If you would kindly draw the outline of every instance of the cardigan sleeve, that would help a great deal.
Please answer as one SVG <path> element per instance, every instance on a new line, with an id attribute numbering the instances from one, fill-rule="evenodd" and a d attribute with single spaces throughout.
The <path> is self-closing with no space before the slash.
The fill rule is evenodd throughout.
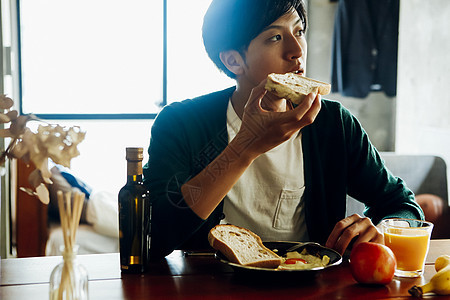
<path id="1" fill-rule="evenodd" d="M 192 235 L 205 221 L 195 214 L 184 201 L 181 192 L 181 187 L 189 178 L 189 161 L 183 141 L 183 129 L 170 106 L 163 109 L 156 118 L 152 127 L 150 143 L 148 150 L 149 156 L 149 161 L 144 167 L 144 182 L 150 192 L 150 198 L 153 204 L 152 213 L 152 222 L 150 255 L 153 259 L 161 258 L 169 254 L 178 247 Z"/>
<path id="2" fill-rule="evenodd" d="M 151 259 L 158 259 L 170 254 L 174 249 L 193 250 L 204 250 L 210 247 L 207 239 L 207 235 L 210 229 L 221 221 L 223 204 L 221 202 L 210 216 L 205 220 L 199 217 L 186 203 L 181 192 L 181 186 L 195 176 L 219 154 L 227 146 L 226 111 L 229 95 L 233 92 L 234 87 L 221 91 L 213 93 L 193 99 L 173 103 L 165 107 L 158 115 L 152 127 L 150 143 L 148 150 L 149 158 L 148 162 L 144 167 L 144 182 L 150 193 L 150 198 L 153 203 L 150 253 Z M 193 189 L 194 193 L 201 192 Z"/>
<path id="3" fill-rule="evenodd" d="M 371 218 L 375 225 L 385 218 L 399 217 L 419 219 L 423 219 L 424 215 L 420 207 L 415 201 L 413 192 L 408 188 L 403 180 L 390 172 L 376 149 L 370 141 L 368 136 L 356 118 L 345 108 L 341 107 L 341 113 L 346 135 L 346 143 L 348 146 L 348 194 L 366 205 L 365 215 Z"/>
<path id="4" fill-rule="evenodd" d="M 371 143 L 368 136 L 356 118 L 338 102 L 322 99 L 322 105 L 321 110 L 313 123 L 303 129 L 303 142 L 305 185 L 305 216 L 311 241 L 325 242 L 338 221 L 342 220 L 346 214 L 347 194 L 364 204 L 366 208 L 364 214 L 371 219 L 374 224 L 385 218 L 394 217 L 423 218 L 423 214 L 419 205 L 415 202 L 413 193 L 400 178 L 395 177 L 385 166 L 378 152 Z"/>

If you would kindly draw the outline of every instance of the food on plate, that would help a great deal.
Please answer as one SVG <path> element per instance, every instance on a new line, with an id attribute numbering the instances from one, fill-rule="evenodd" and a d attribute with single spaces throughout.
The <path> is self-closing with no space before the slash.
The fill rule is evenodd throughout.
<path id="1" fill-rule="evenodd" d="M 217 225 L 211 229 L 208 235 L 208 241 L 213 248 L 219 251 L 231 262 L 246 266 L 250 266 L 268 268 L 277 268 L 282 262 L 282 258 L 271 250 L 264 246 L 260 237 L 251 231 L 247 229 L 233 225 Z"/>
<path id="2" fill-rule="evenodd" d="M 435 264 L 435 269 L 437 273 L 433 275 L 429 282 L 423 285 L 419 286 L 415 285 L 409 291 L 410 294 L 416 297 L 421 297 L 425 294 L 431 292 L 440 295 L 450 295 L 450 255 L 441 255 L 436 259 Z"/>
<path id="3" fill-rule="evenodd" d="M 300 253 L 296 251 L 287 253 L 285 258 L 283 258 L 283 263 L 277 268 L 284 270 L 296 270 L 309 269 L 320 268 L 324 267 L 328 265 L 330 261 L 330 257 L 326 255 L 321 256 L 309 254 L 306 249 L 302 249 L 304 250 Z"/>
<path id="4" fill-rule="evenodd" d="M 353 247 L 350 257 L 350 262 L 351 272 L 355 280 L 360 283 L 367 284 L 379 284 L 384 285 L 388 284 L 392 281 L 397 264 L 393 251 L 385 245 L 371 242 L 362 242 Z"/>
<path id="5" fill-rule="evenodd" d="M 306 96 L 312 92 L 321 94 L 322 95 L 326 95 L 330 93 L 331 89 L 331 85 L 327 83 L 323 82 L 293 73 L 279 74 L 272 73 L 268 75 L 266 84 L 265 85 L 265 89 L 281 98 L 285 98 L 289 100 L 295 104 L 300 104 Z"/>
<path id="6" fill-rule="evenodd" d="M 260 237 L 248 229 L 232 225 L 218 225 L 211 229 L 208 236 L 208 240 L 211 246 L 222 253 L 230 262 L 246 266 L 284 270 L 302 270 L 320 268 L 324 267 L 329 264 L 331 258 L 326 255 L 320 256 L 319 254 L 315 255 L 310 253 L 305 249 L 300 253 L 295 251 L 289 252 L 283 257 L 276 254 L 277 250 L 275 248 L 273 251 L 264 246 Z"/>

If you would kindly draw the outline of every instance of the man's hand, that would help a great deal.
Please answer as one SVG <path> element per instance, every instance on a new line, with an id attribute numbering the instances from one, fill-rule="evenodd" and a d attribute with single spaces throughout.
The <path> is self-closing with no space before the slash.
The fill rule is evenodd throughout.
<path id="1" fill-rule="evenodd" d="M 268 92 L 264 88 L 265 81 L 253 89 L 244 110 L 241 128 L 236 138 L 239 140 L 241 145 L 245 143 L 246 148 L 251 156 L 257 156 L 268 151 L 284 142 L 304 127 L 314 122 L 315 119 L 320 110 L 321 104 L 321 98 L 320 94 L 309 94 L 302 103 L 294 109 L 282 111 L 279 107 L 286 107 L 286 99 L 276 99 L 271 103 L 269 97 L 264 98 Z M 261 105 L 263 97 L 265 101 L 266 110 Z"/>
<path id="2" fill-rule="evenodd" d="M 306 97 L 304 102 L 294 109 L 287 110 L 285 105 L 287 100 L 283 99 L 273 99 L 265 96 L 267 92 L 264 88 L 265 80 L 253 89 L 245 106 L 242 120 L 242 124 L 238 133 L 230 142 L 223 152 L 218 156 L 198 174 L 182 186 L 181 190 L 185 201 L 200 218 L 207 219 L 244 172 L 259 155 L 277 146 L 288 139 L 302 128 L 312 123 L 320 110 L 321 104 L 321 99 L 320 95 L 311 94 Z M 264 109 L 261 104 L 264 98 Z"/>
<path id="3" fill-rule="evenodd" d="M 383 244 L 384 240 L 383 235 L 371 221 L 369 218 L 359 216 L 357 213 L 338 222 L 335 226 L 328 239 L 325 246 L 334 249 L 340 253 L 343 254 L 353 239 L 355 239 L 353 245 L 354 246 L 362 242 L 374 242 Z"/>

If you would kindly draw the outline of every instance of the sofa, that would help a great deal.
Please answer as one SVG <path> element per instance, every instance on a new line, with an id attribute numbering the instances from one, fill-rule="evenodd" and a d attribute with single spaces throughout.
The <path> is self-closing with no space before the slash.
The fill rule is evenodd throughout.
<path id="1" fill-rule="evenodd" d="M 49 255 L 60 255 L 60 246 L 64 245 L 61 227 L 59 221 L 59 213 L 57 203 L 57 191 L 72 192 L 72 199 L 75 192 L 81 192 L 85 194 L 85 199 L 81 216 L 80 224 L 77 231 L 76 242 L 79 247 L 77 254 L 110 253 L 119 251 L 118 213 L 117 196 L 107 191 L 97 190 L 91 187 L 69 170 L 60 166 L 51 166 L 51 179 L 53 184 L 48 185 L 50 197 L 50 203 L 46 205 L 42 203 L 35 197 L 21 191 L 20 187 L 30 188 L 28 181 L 28 175 L 33 171 L 32 167 L 18 160 L 18 181 L 16 193 L 16 205 L 15 232 L 13 243 L 16 248 L 17 257 L 29 257 Z"/>

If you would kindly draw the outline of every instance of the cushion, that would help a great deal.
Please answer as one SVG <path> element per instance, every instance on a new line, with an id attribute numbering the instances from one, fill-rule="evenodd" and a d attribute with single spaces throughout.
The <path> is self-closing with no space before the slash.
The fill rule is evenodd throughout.
<path id="1" fill-rule="evenodd" d="M 72 186 L 66 179 L 62 174 L 57 166 L 55 166 L 50 169 L 52 175 L 51 178 L 53 184 L 49 184 L 48 187 L 50 199 L 48 206 L 48 214 L 50 221 L 55 221 L 60 222 L 59 214 L 57 194 L 58 191 L 62 191 L 64 194 L 68 192 L 72 192 L 72 200 L 73 202 L 75 192 L 83 192 L 78 186 Z M 86 212 L 87 205 L 89 198 L 88 194 L 85 193 L 85 197 L 82 211 L 80 219 L 80 223 L 87 223 Z"/>

